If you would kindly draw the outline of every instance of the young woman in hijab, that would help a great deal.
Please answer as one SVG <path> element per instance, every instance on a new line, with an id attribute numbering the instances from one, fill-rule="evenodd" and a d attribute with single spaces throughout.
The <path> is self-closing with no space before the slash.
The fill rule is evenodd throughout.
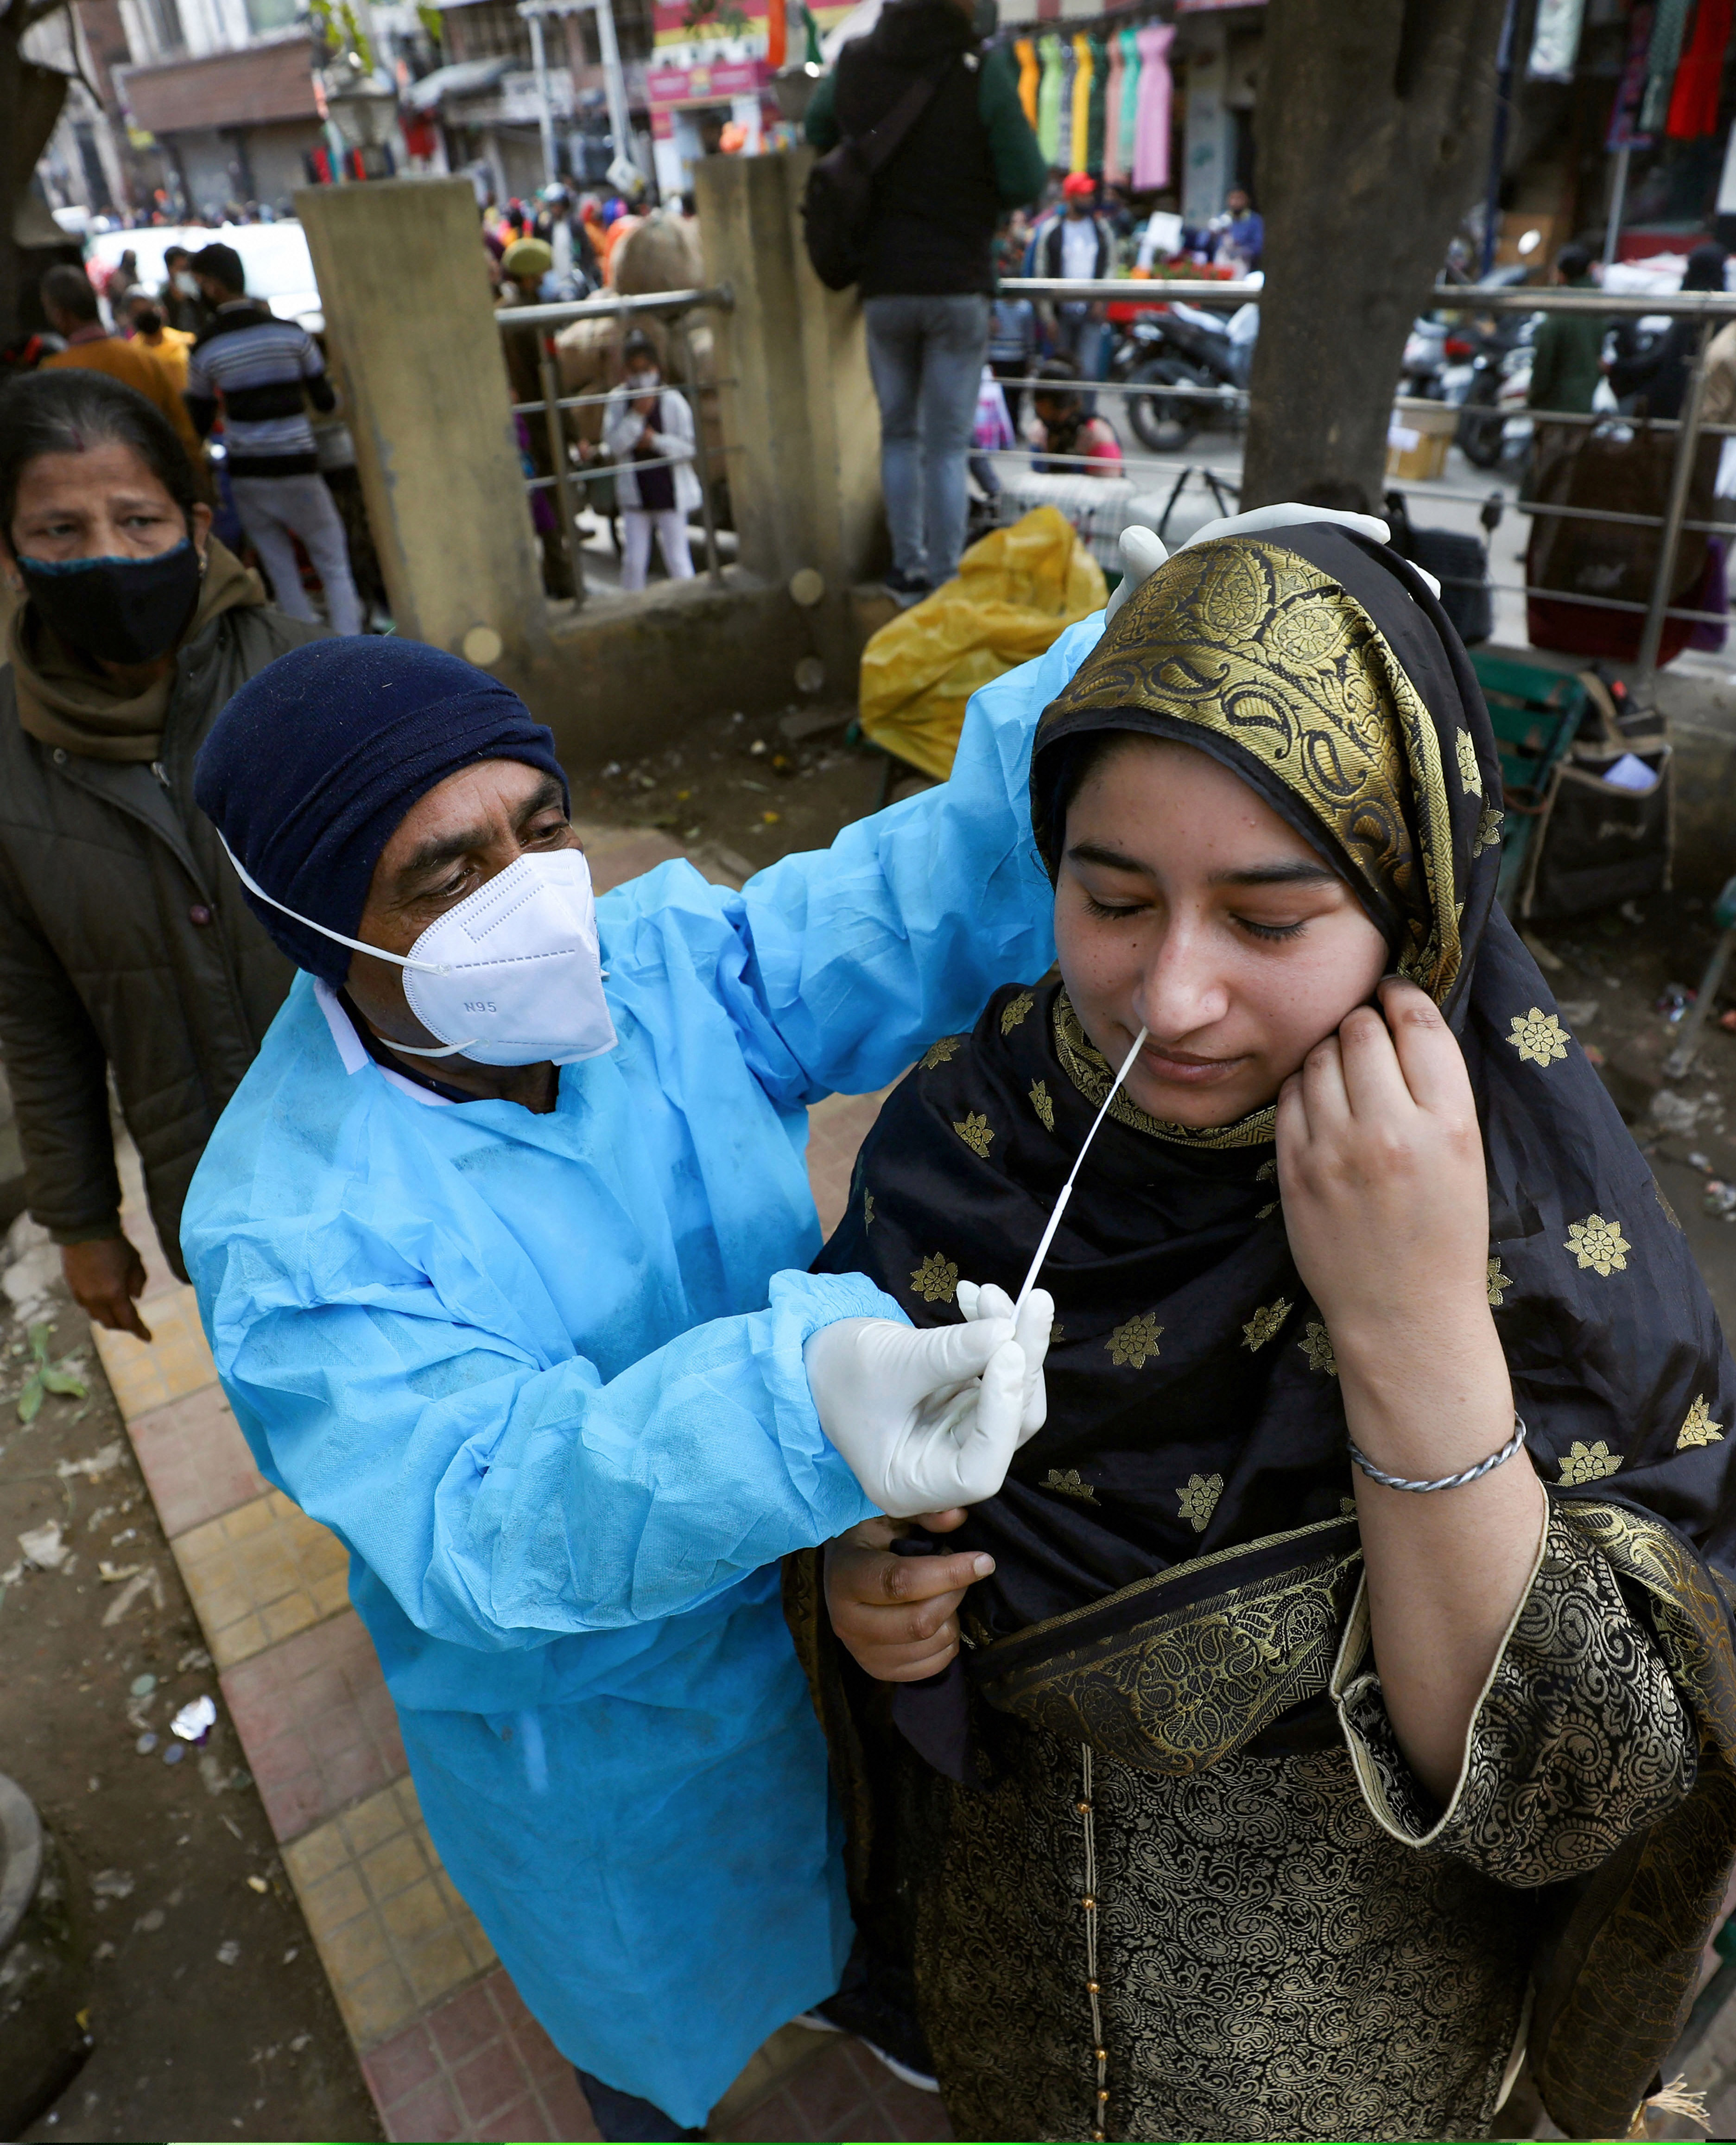
<path id="1" fill-rule="evenodd" d="M 868 1273 L 920 1324 L 987 1314 L 1017 1291 L 1061 1188 L 1142 1028 L 1150 1034 L 1092 1148 L 1041 1277 L 1055 1300 L 1046 1426 L 1022 1448 L 998 1496 L 899 1545 L 948 1553 L 954 1585 L 913 1614 L 879 1521 L 832 1547 L 825 1584 L 853 1664 L 826 1628 L 813 1560 L 789 1569 L 788 1600 L 844 1788 L 857 1917 L 883 1961 L 908 1967 L 956 2134 L 976 2138 L 1483 2137 L 1524 2054 L 1567 2135 L 1622 2134 L 1684 2020 L 1736 1844 L 1736 1680 L 1722 1563 L 1734 1554 L 1727 1461 L 1736 1377 L 1684 1237 L 1494 895 L 1501 817 L 1497 749 L 1474 674 L 1432 592 L 1386 549 L 1334 529 L 1298 525 L 1189 548 L 1145 583 L 1042 719 L 1032 761 L 1033 827 L 1055 884 L 1059 979 L 1002 988 L 971 1033 L 935 1044 L 885 1106 L 822 1268 Z"/>

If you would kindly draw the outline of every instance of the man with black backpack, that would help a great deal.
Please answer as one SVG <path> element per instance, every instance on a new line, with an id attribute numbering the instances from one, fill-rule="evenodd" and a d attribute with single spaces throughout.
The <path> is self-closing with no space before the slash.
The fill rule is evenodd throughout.
<path id="1" fill-rule="evenodd" d="M 994 230 L 1005 209 L 1034 202 L 1046 183 L 1046 164 L 1019 99 L 1016 67 L 1009 50 L 984 51 L 972 0 L 889 0 L 870 32 L 843 46 L 833 72 L 818 83 L 806 117 L 806 138 L 819 151 L 845 150 L 851 167 L 830 190 L 811 184 L 806 210 L 809 247 L 821 275 L 834 286 L 855 280 L 864 300 L 869 360 L 882 421 L 882 480 L 894 560 L 885 586 L 903 607 L 954 575 L 967 525 L 966 467 L 989 326 Z M 824 157 L 815 179 L 836 162 Z"/>

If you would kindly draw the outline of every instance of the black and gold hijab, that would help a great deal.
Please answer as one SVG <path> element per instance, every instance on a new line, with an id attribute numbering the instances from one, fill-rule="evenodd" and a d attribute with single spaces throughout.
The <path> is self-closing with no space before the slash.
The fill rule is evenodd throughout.
<path id="1" fill-rule="evenodd" d="M 1039 725 L 1032 769 L 1033 828 L 1053 871 L 1070 759 L 1102 731 L 1140 731 L 1187 742 L 1233 769 L 1337 869 L 1387 935 L 1396 967 L 1431 993 L 1460 1041 L 1479 1104 L 1491 1201 L 1487 1287 L 1536 1466 L 1558 1505 L 1571 1505 L 1660 1630 L 1676 1674 L 1692 1677 L 1706 1759 L 1693 1876 L 1669 1843 L 1654 1845 L 1679 1883 L 1671 1924 L 1597 1982 L 1598 2002 L 1667 2023 L 1691 1996 L 1691 1958 L 1736 1844 L 1736 1675 L 1717 1565 L 1736 1565 L 1736 1507 L 1727 1488 L 1736 1429 L 1736 1373 L 1681 1229 L 1530 955 L 1494 901 L 1502 817 L 1498 750 L 1474 670 L 1429 587 L 1385 548 L 1316 524 L 1207 543 L 1179 554 L 1137 590 Z M 1281 1595 L 1300 1573 L 1324 1572 L 1317 1635 L 1255 1641 L 1249 1674 L 1193 1695 L 1157 1769 L 1188 1769 L 1318 1712 L 1359 1557 L 1345 1422 L 1330 1336 L 1291 1260 L 1279 1202 L 1271 1109 L 1204 1133 L 1155 1121 L 1119 1096 L 1087 1162 L 1042 1277 L 1057 1301 L 1047 1426 L 1019 1451 L 1005 1485 L 945 1546 L 989 1549 L 997 1569 L 966 1599 L 973 1649 L 943 1690 L 898 1699 L 898 1718 L 936 1764 L 965 1770 L 963 1696 L 1078 1727 L 1100 1704 L 1104 1735 L 1154 1617 L 1177 1645 L 1191 1604 L 1234 1637 L 1221 1605 Z M 1017 1288 L 1112 1077 L 1056 981 L 999 991 L 971 1034 L 938 1042 L 889 1099 L 860 1157 L 850 1207 L 818 1265 L 869 1273 L 922 1326 L 956 1320 L 959 1278 Z M 1539 2060 L 1552 2021 L 1589 1999 L 1584 1958 L 1632 1906 L 1619 1888 L 1594 1909 L 1560 1905 L 1575 1957 L 1539 1998 Z M 1563 2085 L 1557 2113 L 1624 2121 L 1651 2062 L 1610 2024 L 1610 2063 L 1587 2098 Z M 1064 1689 L 1074 1667 L 1096 1661 L 1115 1673 Z"/>

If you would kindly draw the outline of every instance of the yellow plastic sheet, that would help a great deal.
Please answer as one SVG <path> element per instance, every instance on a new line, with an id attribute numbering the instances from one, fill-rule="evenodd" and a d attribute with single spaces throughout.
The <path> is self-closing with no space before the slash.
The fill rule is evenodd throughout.
<path id="1" fill-rule="evenodd" d="M 1017 665 L 1042 654 L 1066 627 L 1102 607 L 1107 599 L 1103 574 L 1064 515 L 1053 505 L 1044 505 L 983 539 L 963 553 L 958 577 L 885 625 L 868 641 L 862 659 L 859 709 L 861 729 L 873 743 L 942 781 L 950 772 L 970 694 Z"/>

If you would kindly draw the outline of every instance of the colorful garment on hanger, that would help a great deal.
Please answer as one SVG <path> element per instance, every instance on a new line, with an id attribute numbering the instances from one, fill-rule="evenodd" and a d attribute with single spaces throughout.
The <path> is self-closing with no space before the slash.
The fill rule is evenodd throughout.
<path id="1" fill-rule="evenodd" d="M 1102 177 L 1106 185 L 1122 184 L 1129 174 L 1121 156 L 1120 122 L 1126 61 L 1120 37 L 1112 34 L 1107 42 L 1107 67 L 1105 72 L 1105 120 L 1102 166 Z"/>
<path id="2" fill-rule="evenodd" d="M 1112 109 L 1112 128 L 1117 136 L 1117 166 L 1123 179 L 1132 184 L 1137 152 L 1137 117 L 1142 64 L 1137 31 L 1130 27 L 1119 32 L 1115 42 L 1121 57 L 1120 96 Z"/>
<path id="3" fill-rule="evenodd" d="M 1107 47 L 1101 37 L 1092 33 L 1088 37 L 1092 71 L 1087 117 L 1087 141 L 1086 168 L 1093 174 L 1102 174 L 1105 164 L 1109 62 Z"/>
<path id="4" fill-rule="evenodd" d="M 1074 64 L 1071 106 L 1072 124 L 1071 150 L 1068 167 L 1070 172 L 1082 173 L 1089 169 L 1089 118 L 1094 66 L 1091 42 L 1084 32 L 1077 32 L 1071 38 Z"/>
<path id="5" fill-rule="evenodd" d="M 1526 67 L 1527 81 L 1572 82 L 1582 33 L 1584 0 L 1540 0 L 1531 48 Z"/>
<path id="6" fill-rule="evenodd" d="M 1699 0 L 1692 40 L 1676 73 L 1664 131 L 1672 139 L 1693 140 L 1715 133 L 1718 126 L 1720 89 L 1732 23 L 1733 0 Z"/>
<path id="7" fill-rule="evenodd" d="M 1160 189 L 1170 184 L 1172 80 L 1167 57 L 1176 34 L 1173 27 L 1152 23 L 1137 32 L 1141 62 L 1137 107 L 1133 186 L 1138 190 Z"/>
<path id="8" fill-rule="evenodd" d="M 1649 135 L 1662 132 L 1668 114 L 1670 97 L 1682 47 L 1690 0 L 1657 0 L 1648 53 L 1646 87 L 1639 114 L 1639 132 Z"/>
<path id="9" fill-rule="evenodd" d="M 1061 137 L 1062 100 L 1064 84 L 1063 49 L 1059 37 L 1052 33 L 1044 36 L 1037 44 L 1042 73 L 1038 92 L 1038 114 L 1036 127 L 1039 146 L 1046 162 L 1052 169 L 1062 163 Z"/>
<path id="10" fill-rule="evenodd" d="M 1034 40 L 1022 38 L 1015 42 L 1013 50 L 1019 70 L 1019 97 L 1027 120 L 1034 131 L 1037 128 L 1039 98 L 1042 69 Z"/>

